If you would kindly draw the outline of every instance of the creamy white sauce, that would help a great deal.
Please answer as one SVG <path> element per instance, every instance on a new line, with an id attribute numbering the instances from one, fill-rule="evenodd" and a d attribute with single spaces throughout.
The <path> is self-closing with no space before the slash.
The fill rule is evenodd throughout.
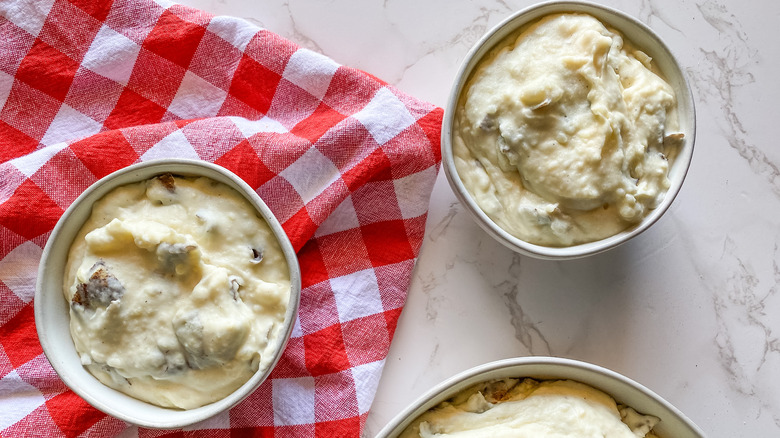
<path id="1" fill-rule="evenodd" d="M 651 430 L 660 421 L 656 417 L 639 414 L 630 407 L 620 406 L 609 395 L 587 385 L 569 380 L 538 381 L 531 379 L 503 379 L 480 384 L 468 389 L 428 411 L 412 422 L 399 437 L 404 438 L 465 437 L 506 438 L 522 437 L 633 438 L 658 438 Z"/>
<path id="2" fill-rule="evenodd" d="M 188 178 L 164 176 L 114 189 L 94 205 L 92 213 L 76 237 L 69 253 L 64 282 L 65 297 L 70 304 L 70 331 L 83 365 L 104 384 L 137 398 L 160 406 L 187 409 L 198 407 L 222 399 L 244 383 L 259 369 L 267 369 L 275 353 L 276 339 L 281 336 L 287 305 L 291 291 L 288 267 L 278 242 L 267 224 L 248 201 L 232 188 L 207 178 Z"/>
<path id="3" fill-rule="evenodd" d="M 467 84 L 456 110 L 453 151 L 458 175 L 477 204 L 492 220 L 512 235 L 532 243 L 551 246 L 567 246 L 601 239 L 615 234 L 638 222 L 661 202 L 669 187 L 668 166 L 679 145 L 678 129 L 675 95 L 670 85 L 655 73 L 650 58 L 591 16 L 580 14 L 559 14 L 545 17 L 483 60 Z"/>

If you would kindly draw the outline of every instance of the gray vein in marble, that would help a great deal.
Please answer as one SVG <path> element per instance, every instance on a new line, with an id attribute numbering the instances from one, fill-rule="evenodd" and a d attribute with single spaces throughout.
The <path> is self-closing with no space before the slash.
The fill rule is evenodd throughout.
<path id="1" fill-rule="evenodd" d="M 444 296 L 433 295 L 431 294 L 440 284 L 435 273 L 429 272 L 425 277 L 418 275 L 417 277 L 422 288 L 422 291 L 427 298 L 426 303 L 426 317 L 428 321 L 435 321 L 438 317 L 438 309 L 445 300 Z"/>
<path id="2" fill-rule="evenodd" d="M 676 31 L 682 33 L 680 29 L 674 25 L 671 19 L 667 17 L 667 11 L 672 13 L 673 9 L 666 9 L 657 7 L 654 1 L 650 0 L 643 0 L 640 7 L 640 11 L 638 15 L 641 21 L 648 24 L 652 23 L 652 19 L 656 18 L 662 22 L 671 29 Z"/>
<path id="3" fill-rule="evenodd" d="M 543 333 L 523 310 L 522 305 L 516 302 L 517 292 L 516 287 L 507 292 L 503 293 L 504 300 L 511 314 L 511 323 L 515 330 L 515 338 L 533 355 L 551 355 L 551 347 Z M 540 342 L 542 346 L 542 349 L 536 347 Z"/>
<path id="4" fill-rule="evenodd" d="M 408 63 L 401 68 L 398 77 L 393 79 L 390 83 L 397 84 L 403 80 L 409 70 L 411 69 L 426 57 L 433 56 L 444 50 L 459 46 L 465 49 L 459 53 L 458 61 L 462 60 L 468 49 L 472 47 L 489 29 L 489 25 L 492 15 L 496 13 L 504 14 L 514 9 L 502 1 L 498 2 L 505 10 L 483 7 L 479 8 L 479 14 L 475 15 L 470 25 L 464 28 L 449 39 L 430 46 L 424 49 L 413 61 Z"/>
<path id="5" fill-rule="evenodd" d="M 740 394 L 749 399 L 736 401 L 743 405 L 749 403 L 757 405 L 756 419 L 767 413 L 774 424 L 780 427 L 780 394 L 776 385 L 772 384 L 771 376 L 775 376 L 780 362 L 780 341 L 769 325 L 776 321 L 766 314 L 767 300 L 778 298 L 778 285 L 780 281 L 780 266 L 777 261 L 780 256 L 780 234 L 774 236 L 775 243 L 771 254 L 760 254 L 750 251 L 748 257 L 739 255 L 745 251 L 738 241 L 727 236 L 723 238 L 720 256 L 716 260 L 703 255 L 706 250 L 699 247 L 703 244 L 694 238 L 697 234 L 690 224 L 677 220 L 682 247 L 689 248 L 691 255 L 688 259 L 697 275 L 703 291 L 707 293 L 711 301 L 716 325 L 712 340 L 717 352 L 717 360 L 727 377 L 723 383 L 733 390 L 732 394 Z M 764 260 L 764 256 L 772 258 L 773 274 L 769 280 L 772 285 L 762 292 L 762 287 L 767 281 L 757 275 L 750 260 Z M 754 345 L 762 343 L 763 347 L 756 349 Z M 757 351 L 761 351 L 759 355 L 750 356 Z"/>
<path id="6" fill-rule="evenodd" d="M 735 37 L 742 42 L 747 43 L 747 37 L 745 32 L 735 26 L 736 18 L 734 14 L 729 13 L 725 6 L 712 1 L 708 1 L 698 6 L 698 7 L 704 18 L 709 24 L 721 33 L 728 34 Z"/>
<path id="7" fill-rule="evenodd" d="M 450 203 L 448 211 L 446 215 L 437 223 L 433 226 L 428 234 L 428 239 L 435 242 L 444 235 L 455 217 L 460 211 L 460 203 L 456 201 L 451 203 Z"/>
<path id="8" fill-rule="evenodd" d="M 508 272 L 509 279 L 495 286 L 496 290 L 501 294 L 511 316 L 511 323 L 515 331 L 515 338 L 533 355 L 551 355 L 552 353 L 550 344 L 542 331 L 533 320 L 524 310 L 522 305 L 518 301 L 518 286 L 521 268 L 521 263 L 522 257 L 517 254 L 513 254 L 512 261 L 509 267 Z"/>
<path id="9" fill-rule="evenodd" d="M 726 293 L 718 293 L 717 286 L 714 291 L 713 302 L 719 327 L 715 340 L 718 347 L 721 364 L 732 378 L 732 382 L 740 392 L 746 395 L 754 395 L 749 383 L 739 362 L 729 329 L 731 315 L 727 315 L 730 309 L 738 307 L 746 308 L 745 304 L 752 298 L 753 290 L 757 280 L 752 274 L 748 272 L 744 263 L 737 258 L 738 269 L 730 274 L 725 283 Z M 736 249 L 734 241 L 727 237 L 724 242 L 723 249 L 724 256 L 733 255 Z M 748 313 L 740 316 L 747 317 Z"/>
<path id="10" fill-rule="evenodd" d="M 459 45 L 470 48 L 489 30 L 493 15 L 498 14 L 503 18 L 515 9 L 503 1 L 496 1 L 497 7 L 490 8 L 483 6 L 479 8 L 479 13 L 474 15 L 470 25 L 464 28 L 448 40 L 438 45 L 440 46 L 451 47 Z M 464 52 L 461 56 L 466 56 Z M 429 53 L 434 53 L 430 50 Z"/>
<path id="11" fill-rule="evenodd" d="M 769 182 L 774 193 L 780 198 L 780 169 L 758 146 L 749 143 L 749 135 L 735 106 L 735 89 L 740 86 L 756 82 L 750 70 L 756 63 L 757 51 L 749 45 L 745 33 L 734 15 L 729 13 L 724 6 L 710 1 L 697 6 L 704 20 L 718 32 L 724 44 L 713 49 L 699 48 L 706 64 L 687 68 L 688 75 L 693 79 L 692 84 L 698 89 L 700 97 L 706 102 L 715 101 L 710 107 L 722 109 L 723 122 L 720 127 L 730 146 L 737 151 L 740 156 L 746 160 L 751 170 Z"/>
<path id="12" fill-rule="evenodd" d="M 445 274 L 457 266 L 468 265 L 474 266 L 479 274 L 502 299 L 510 316 L 510 323 L 514 327 L 515 337 L 532 355 L 551 354 L 551 347 L 543 332 L 518 301 L 522 256 L 503 247 L 486 234 L 479 232 L 480 238 L 467 242 L 468 248 L 463 248 L 461 254 L 454 254 L 444 262 Z M 433 273 L 424 277 L 418 276 L 423 291 L 428 297 L 426 304 L 426 317 L 430 322 L 438 318 L 438 310 L 445 298 L 431 294 L 439 284 L 437 278 Z M 433 243 L 446 236 L 455 219 L 462 213 L 461 204 L 456 201 L 450 203 L 447 214 L 431 227 L 428 237 Z M 506 254 L 509 263 L 506 269 L 495 265 L 495 258 L 486 253 L 497 250 Z M 469 217 L 469 225 L 475 225 Z"/>
<path id="13" fill-rule="evenodd" d="M 304 32 L 299 29 L 289 2 L 283 2 L 282 7 L 287 10 L 291 25 L 292 33 L 286 37 L 297 44 L 310 50 L 323 54 L 325 54 L 325 52 L 319 44 L 311 38 Z"/>
<path id="14" fill-rule="evenodd" d="M 266 28 L 266 27 L 262 21 L 256 18 L 252 17 L 245 17 L 243 19 L 251 23 L 260 28 Z"/>
<path id="15" fill-rule="evenodd" d="M 439 344 L 437 343 L 434 347 L 430 354 L 429 354 L 427 362 L 430 369 L 437 369 L 438 359 Z M 420 382 L 425 380 L 425 373 L 420 373 L 415 379 L 413 386 L 416 387 L 420 386 Z"/>
<path id="16" fill-rule="evenodd" d="M 780 252 L 776 242 L 772 253 L 774 273 L 771 286 L 763 294 L 761 290 L 762 282 L 748 261 L 740 255 L 742 249 L 736 240 L 726 236 L 723 242 L 717 270 L 702 264 L 706 257 L 693 257 L 689 259 L 698 275 L 703 289 L 710 293 L 717 329 L 712 339 L 717 349 L 719 363 L 728 377 L 725 383 L 736 392 L 750 399 L 760 407 L 757 418 L 767 411 L 775 424 L 780 426 L 780 418 L 777 410 L 773 408 L 776 389 L 761 383 L 761 372 L 771 375 L 776 374 L 768 368 L 773 361 L 780 361 L 780 340 L 773 335 L 765 309 L 767 300 L 776 294 L 780 275 L 777 259 Z M 760 357 L 750 357 L 742 348 L 745 344 L 764 343 Z M 697 245 L 692 237 L 694 232 L 679 233 L 686 246 L 696 251 Z M 713 272 L 723 273 L 713 276 Z"/>
<path id="17" fill-rule="evenodd" d="M 762 282 L 755 274 L 752 266 L 745 262 L 738 254 L 739 250 L 735 241 L 728 237 L 724 241 L 723 257 L 730 260 L 736 268 L 729 274 L 723 286 L 725 290 L 719 293 L 716 286 L 714 292 L 714 303 L 719 330 L 716 339 L 722 365 L 731 377 L 731 383 L 735 390 L 758 401 L 761 406 L 772 418 L 775 424 L 780 426 L 780 412 L 773 410 L 765 387 L 760 381 L 762 371 L 772 374 L 777 371 L 765 369 L 774 355 L 780 354 L 780 339 L 772 335 L 772 329 L 767 323 L 766 301 L 777 292 L 777 280 L 780 275 L 777 263 L 778 245 L 774 245 L 773 263 L 774 279 L 773 285 L 765 291 L 761 290 Z M 753 339 L 742 339 L 742 342 L 758 341 L 757 337 L 764 337 L 761 357 L 753 360 L 745 354 L 740 354 L 734 340 L 737 336 L 731 332 L 738 329 L 744 332 L 750 331 Z"/>
<path id="18" fill-rule="evenodd" d="M 765 367 L 771 354 L 776 354 L 780 355 L 780 337 L 773 336 L 772 329 L 767 326 L 759 319 L 754 317 L 754 313 L 751 313 L 751 322 L 755 324 L 759 324 L 764 332 L 767 340 L 764 347 L 759 369 Z M 780 245 L 776 242 L 773 248 L 774 252 L 772 260 L 773 278 L 774 282 L 765 295 L 760 301 L 760 306 L 758 309 L 760 312 L 760 316 L 766 317 L 766 303 L 768 299 L 778 294 L 778 285 L 780 285 L 780 265 L 777 258 L 780 257 Z"/>

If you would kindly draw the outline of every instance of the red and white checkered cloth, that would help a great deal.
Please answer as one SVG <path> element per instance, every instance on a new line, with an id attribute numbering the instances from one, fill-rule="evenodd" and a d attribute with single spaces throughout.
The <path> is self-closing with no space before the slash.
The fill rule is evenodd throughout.
<path id="1" fill-rule="evenodd" d="M 60 215 L 83 190 L 104 175 L 133 163 L 163 157 L 197 158 L 223 165 L 246 180 L 267 203 L 283 225 L 299 255 L 304 287 L 292 339 L 271 378 L 236 408 L 187 430 L 186 436 L 359 436 L 370 408 L 423 237 L 429 198 L 438 169 L 442 110 L 408 96 L 366 73 L 344 66 L 239 19 L 213 16 L 184 6 L 148 0 L 3 0 L 0 4 L 0 266 L 0 434 L 4 436 L 159 436 L 172 431 L 139 430 L 94 409 L 66 388 L 49 365 L 38 342 L 33 316 L 35 275 L 43 246 Z"/>

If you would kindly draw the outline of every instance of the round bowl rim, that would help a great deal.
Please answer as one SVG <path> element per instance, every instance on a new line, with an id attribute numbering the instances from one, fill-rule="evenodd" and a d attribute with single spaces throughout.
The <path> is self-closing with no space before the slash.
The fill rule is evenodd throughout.
<path id="1" fill-rule="evenodd" d="M 82 192 L 63 213 L 50 234 L 42 253 L 38 268 L 34 300 L 34 315 L 37 334 L 44 354 L 54 370 L 67 386 L 92 406 L 106 414 L 132 424 L 155 429 L 171 429 L 184 427 L 207 419 L 233 407 L 257 389 L 267 378 L 280 359 L 291 335 L 300 303 L 301 275 L 296 253 L 282 226 L 265 203 L 250 186 L 230 170 L 216 164 L 200 160 L 177 158 L 160 158 L 133 164 L 115 171 L 101 178 Z M 136 399 L 107 386 L 95 378 L 79 362 L 77 367 L 69 362 L 60 361 L 61 349 L 71 349 L 77 355 L 70 336 L 69 324 L 65 328 L 70 344 L 59 347 L 52 337 L 57 336 L 48 330 L 59 328 L 56 321 L 50 321 L 52 317 L 63 318 L 58 314 L 61 309 L 51 308 L 56 298 L 65 301 L 61 291 L 61 279 L 53 279 L 46 273 L 55 262 L 64 264 L 64 260 L 53 260 L 55 250 L 70 247 L 73 238 L 83 222 L 72 226 L 66 224 L 74 215 L 89 216 L 93 203 L 115 187 L 144 180 L 167 172 L 184 175 L 209 177 L 230 186 L 246 198 L 256 209 L 272 230 L 286 259 L 290 275 L 290 296 L 284 322 L 273 359 L 266 370 L 258 370 L 248 381 L 224 398 L 201 407 L 190 409 L 180 409 L 166 408 Z M 156 412 L 154 418 L 123 409 L 127 403 Z M 75 227 L 66 243 L 62 243 L 58 238 L 65 227 Z M 59 288 L 53 291 L 45 283 L 55 281 L 60 283 Z M 78 384 L 86 379 L 90 388 L 85 388 Z M 47 300 L 46 291 L 57 292 Z M 101 385 L 97 396 L 92 393 Z M 69 315 L 64 315 L 65 320 L 69 322 Z M 118 404 L 114 398 L 124 400 Z"/>
<path id="2" fill-rule="evenodd" d="M 652 403 L 656 403 L 668 412 L 685 427 L 687 427 L 695 438 L 705 438 L 705 433 L 676 407 L 648 388 L 626 376 L 604 367 L 587 362 L 567 358 L 546 356 L 527 356 L 502 359 L 478 365 L 449 377 L 422 394 L 400 412 L 377 434 L 376 438 L 395 438 L 421 414 L 472 385 L 493 379 L 489 373 L 507 371 L 506 377 L 513 376 L 517 378 L 527 377 L 541 379 L 570 379 L 560 374 L 579 373 L 588 373 L 595 378 L 600 377 L 638 392 Z M 532 369 L 545 367 L 553 371 L 530 373 L 521 376 L 511 372 L 516 369 Z M 600 389 L 615 399 L 620 398 L 602 389 Z M 592 386 L 596 386 L 588 382 L 581 382 Z M 579 378 L 570 378 L 576 382 Z"/>
<path id="3" fill-rule="evenodd" d="M 557 1 L 553 0 L 535 4 L 515 12 L 490 29 L 469 50 L 458 68 L 453 85 L 450 90 L 445 107 L 441 135 L 442 166 L 447 180 L 454 193 L 480 227 L 493 238 L 515 252 L 540 259 L 555 260 L 565 260 L 581 258 L 601 253 L 618 246 L 642 233 L 659 220 L 668 209 L 681 190 L 693 157 L 696 132 L 696 117 L 695 104 L 689 81 L 677 58 L 664 41 L 649 27 L 631 15 L 614 8 L 584 0 Z M 621 29 L 608 20 L 604 20 L 605 16 L 627 22 L 655 42 L 654 50 L 640 49 L 666 54 L 673 71 L 680 77 L 683 96 L 677 96 L 678 106 L 690 109 L 685 114 L 679 113 L 680 122 L 688 125 L 685 144 L 675 159 L 674 166 L 681 175 L 677 182 L 673 181 L 662 202 L 639 223 L 615 235 L 596 241 L 561 247 L 534 244 L 514 236 L 496 224 L 477 204 L 459 178 L 453 157 L 452 140 L 455 110 L 462 90 L 479 61 L 478 54 L 486 52 L 506 37 L 527 24 L 547 15 L 565 12 L 575 12 L 590 13 L 610 27 Z"/>

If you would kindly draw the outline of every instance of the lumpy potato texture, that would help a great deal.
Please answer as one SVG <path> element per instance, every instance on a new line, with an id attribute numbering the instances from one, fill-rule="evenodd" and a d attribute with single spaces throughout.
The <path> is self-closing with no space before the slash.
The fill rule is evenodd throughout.
<path id="1" fill-rule="evenodd" d="M 160 406 L 187 409 L 202 406 L 225 397 L 271 363 L 283 325 L 290 293 L 289 269 L 278 242 L 268 225 L 247 200 L 232 188 L 207 178 L 186 178 L 165 174 L 149 180 L 116 188 L 96 203 L 90 217 L 80 230 L 70 250 L 64 282 L 64 294 L 70 305 L 70 331 L 83 365 L 103 383 L 134 397 Z"/>
<path id="2" fill-rule="evenodd" d="M 442 438 L 449 437 L 472 438 L 482 437 L 575 438 L 658 438 L 651 430 L 660 421 L 656 417 L 640 414 L 631 408 L 617 404 L 613 398 L 601 391 L 582 383 L 570 380 L 558 380 L 540 381 L 528 378 L 524 379 L 508 378 L 481 383 L 467 389 L 423 414 L 412 422 L 401 434 L 399 438 Z"/>
<path id="3" fill-rule="evenodd" d="M 458 175 L 480 208 L 494 221 L 512 235 L 535 244 L 551 246 L 567 246 L 601 239 L 615 234 L 638 222 L 661 202 L 669 188 L 668 169 L 679 144 L 666 134 L 678 130 L 674 90 L 655 72 L 650 58 L 591 16 L 582 14 L 558 14 L 543 18 L 484 59 L 466 85 L 456 111 L 453 151 Z"/>

